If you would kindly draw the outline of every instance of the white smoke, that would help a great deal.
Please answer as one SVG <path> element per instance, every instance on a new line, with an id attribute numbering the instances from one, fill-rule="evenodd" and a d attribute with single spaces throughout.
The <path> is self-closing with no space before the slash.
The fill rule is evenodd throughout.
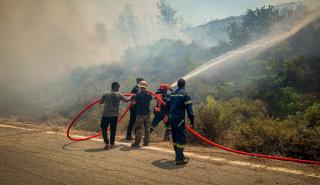
<path id="1" fill-rule="evenodd" d="M 93 64 L 106 63 L 118 60 L 123 54 L 128 47 L 133 47 L 138 44 L 149 44 L 164 37 L 168 37 L 176 39 L 182 37 L 179 31 L 167 35 L 164 27 L 159 24 L 156 19 L 156 1 L 138 1 L 133 4 L 134 12 L 137 18 L 138 29 L 136 43 L 129 43 L 114 27 L 120 13 L 124 10 L 124 6 L 129 0 L 120 0 L 115 3 L 111 1 L 60 0 L 0 0 L 0 21 L 1 25 L 0 34 L 0 87 L 16 88 L 20 90 L 54 81 L 64 73 L 76 68 L 80 66 L 85 67 Z M 150 8 L 145 9 L 145 5 Z"/>

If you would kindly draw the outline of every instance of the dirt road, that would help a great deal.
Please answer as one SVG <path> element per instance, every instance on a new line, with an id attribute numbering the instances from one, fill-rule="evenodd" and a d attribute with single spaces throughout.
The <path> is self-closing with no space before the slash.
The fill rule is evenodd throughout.
<path id="1" fill-rule="evenodd" d="M 69 141 L 61 131 L 44 126 L 30 125 L 19 123 L 7 123 L 0 122 L 0 185 L 15 184 L 95 184 L 206 184 L 246 185 L 251 184 L 290 184 L 303 185 L 308 184 L 313 185 L 320 184 L 320 170 L 319 166 L 299 164 L 294 164 L 285 162 L 251 158 L 217 151 L 212 151 L 199 147 L 189 147 L 189 155 L 191 159 L 189 164 L 185 166 L 174 166 L 172 151 L 168 148 L 159 147 L 154 144 L 150 147 L 143 147 L 139 149 L 131 149 L 128 143 L 118 142 L 116 148 L 109 151 L 104 151 L 101 139 L 73 143 Z"/>

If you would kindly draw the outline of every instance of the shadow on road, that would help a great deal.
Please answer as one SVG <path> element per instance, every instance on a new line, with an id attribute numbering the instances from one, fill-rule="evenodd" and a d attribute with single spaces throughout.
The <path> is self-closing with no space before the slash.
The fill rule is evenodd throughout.
<path id="1" fill-rule="evenodd" d="M 161 160 L 156 160 L 151 163 L 156 167 L 163 169 L 171 170 L 176 169 L 177 169 L 185 167 L 185 165 L 181 165 L 177 166 L 175 163 L 175 161 L 166 159 L 159 159 Z"/>
<path id="2" fill-rule="evenodd" d="M 88 152 L 94 153 L 97 152 L 101 152 L 106 151 L 104 148 L 100 147 L 98 148 L 92 148 L 86 149 L 83 151 Z"/>
<path id="3" fill-rule="evenodd" d="M 107 151 L 102 147 L 97 148 L 81 149 L 71 149 L 75 147 L 72 147 L 72 145 L 79 142 L 74 141 L 69 143 L 68 143 L 62 146 L 62 149 L 68 151 L 81 151 L 94 153 L 95 152 L 100 152 Z M 109 150 L 112 150 L 119 147 L 119 145 L 117 145 L 111 149 Z"/>
<path id="4" fill-rule="evenodd" d="M 83 150 L 86 152 L 90 152 L 95 153 L 93 152 L 98 152 L 109 151 L 104 149 L 105 148 L 100 147 L 98 148 L 93 148 Z M 119 147 L 117 144 L 116 146 L 115 146 L 111 149 L 109 150 L 112 150 Z"/>
<path id="5" fill-rule="evenodd" d="M 125 152 L 135 150 L 142 149 L 140 148 L 136 148 L 130 147 L 123 145 L 122 146 L 120 149 L 120 151 L 124 151 Z"/>
<path id="6" fill-rule="evenodd" d="M 75 143 L 77 142 L 75 141 L 68 143 L 62 146 L 62 149 L 68 151 L 84 151 L 81 149 L 71 149 L 70 150 L 69 145 L 71 145 Z"/>

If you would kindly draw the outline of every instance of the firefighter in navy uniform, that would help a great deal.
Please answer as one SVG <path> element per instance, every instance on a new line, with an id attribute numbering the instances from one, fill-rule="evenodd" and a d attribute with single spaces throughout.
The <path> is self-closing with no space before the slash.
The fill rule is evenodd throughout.
<path id="1" fill-rule="evenodd" d="M 156 105 L 154 109 L 154 117 L 151 124 L 150 132 L 151 134 L 161 121 L 165 122 L 164 123 L 166 128 L 165 130 L 164 137 L 163 141 L 169 141 L 170 139 L 170 130 L 171 130 L 168 119 L 167 115 L 165 112 L 164 107 L 159 100 L 158 100 Z M 171 89 L 168 83 L 163 83 L 159 85 L 161 86 L 160 87 L 155 93 L 160 96 L 165 103 L 167 102 L 167 98 L 169 97 L 169 91 L 171 91 Z"/>
<path id="2" fill-rule="evenodd" d="M 188 94 L 185 89 L 185 80 L 183 79 L 179 79 L 177 83 L 178 87 L 174 92 L 170 94 L 169 98 L 167 99 L 166 110 L 167 111 L 169 111 L 169 122 L 171 126 L 171 128 L 173 143 L 176 157 L 175 159 L 176 165 L 182 165 L 188 163 L 189 159 L 184 156 L 183 152 L 186 144 L 185 113 L 187 110 L 187 114 L 190 121 L 191 128 L 194 128 L 194 115 L 192 107 L 192 103 L 191 98 Z"/>

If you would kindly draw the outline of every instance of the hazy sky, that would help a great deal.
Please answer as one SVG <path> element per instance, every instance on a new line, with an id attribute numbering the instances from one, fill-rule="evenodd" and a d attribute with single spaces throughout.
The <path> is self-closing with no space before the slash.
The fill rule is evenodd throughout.
<path id="1" fill-rule="evenodd" d="M 275 5 L 290 2 L 302 1 L 300 0 L 167 0 L 178 12 L 179 16 L 183 18 L 185 23 L 189 25 L 199 25 L 214 19 L 224 18 L 230 16 L 234 16 L 242 14 L 245 10 L 249 8 L 253 9 L 254 8 L 261 7 L 264 5 Z M 157 11 L 156 6 L 157 0 L 96 0 L 92 1 L 86 1 L 84 6 L 89 9 L 90 15 L 94 15 L 96 19 L 102 22 L 109 20 L 111 23 L 123 9 L 126 2 L 131 2 L 134 8 L 136 14 L 138 18 L 143 19 L 147 16 L 153 15 Z"/>
<path id="2" fill-rule="evenodd" d="M 253 9 L 258 7 L 262 7 L 264 5 L 275 5 L 283 3 L 300 1 L 298 0 L 169 0 L 173 7 L 176 7 L 180 14 L 185 20 L 188 23 L 192 25 L 198 25 L 213 19 L 226 18 L 224 17 L 239 15 L 246 11 L 245 10 L 249 8 Z"/>

